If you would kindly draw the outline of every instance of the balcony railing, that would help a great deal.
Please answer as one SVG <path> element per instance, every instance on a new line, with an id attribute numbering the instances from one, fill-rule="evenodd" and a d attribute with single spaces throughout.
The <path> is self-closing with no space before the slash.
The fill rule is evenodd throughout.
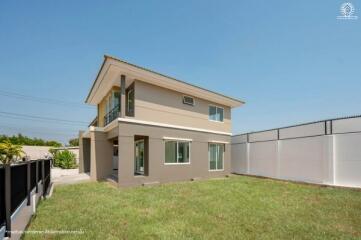
<path id="1" fill-rule="evenodd" d="M 116 106 L 107 113 L 104 117 L 104 126 L 108 125 L 111 122 L 119 116 L 120 108 L 119 110 L 119 105 Z"/>

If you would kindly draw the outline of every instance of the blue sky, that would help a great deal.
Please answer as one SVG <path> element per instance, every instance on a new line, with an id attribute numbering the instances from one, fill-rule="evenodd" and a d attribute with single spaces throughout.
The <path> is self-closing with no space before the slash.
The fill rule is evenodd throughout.
<path id="1" fill-rule="evenodd" d="M 194 84 L 245 100 L 248 104 L 233 111 L 233 133 L 246 132 L 341 116 L 360 114 L 361 88 L 361 1 L 352 1 L 356 9 L 355 13 L 360 19 L 352 21 L 337 20 L 340 5 L 345 1 L 332 0 L 276 1 L 240 1 L 183 0 L 179 1 L 148 0 L 144 1 L 0 1 L 0 90 L 77 103 L 72 107 L 66 104 L 50 104 L 11 98 L 0 94 L 0 111 L 88 122 L 95 116 L 95 108 L 86 107 L 83 103 L 103 59 L 103 54 L 109 54 Z M 80 123 L 65 124 L 7 118 L 0 114 L 0 133 L 10 134 L 20 132 L 27 135 L 59 140 L 64 142 L 87 125 Z"/>

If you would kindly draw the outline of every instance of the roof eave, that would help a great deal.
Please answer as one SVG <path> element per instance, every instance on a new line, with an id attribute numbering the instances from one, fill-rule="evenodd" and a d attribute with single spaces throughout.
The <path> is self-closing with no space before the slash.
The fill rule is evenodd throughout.
<path id="1" fill-rule="evenodd" d="M 196 88 L 206 91 L 219 96 L 223 98 L 225 98 L 230 101 L 230 102 L 229 106 L 233 108 L 235 107 L 239 107 L 245 104 L 245 102 L 239 99 L 232 97 L 227 96 L 217 92 L 192 84 L 172 77 L 162 74 L 146 68 L 130 63 L 115 57 L 108 55 L 104 55 L 104 59 L 102 64 L 94 81 L 86 99 L 85 102 L 86 103 L 90 104 L 89 98 L 99 77 L 99 76 L 102 71 L 107 59 L 110 59 L 129 65 L 145 71 L 161 76 L 190 86 Z"/>
<path id="2" fill-rule="evenodd" d="M 101 66 L 94 81 L 93 82 L 93 83 L 89 92 L 86 98 L 85 103 L 90 104 L 89 99 L 90 96 L 96 83 L 101 72 L 106 62 L 107 57 L 108 56 L 104 55 L 104 58 Z"/>

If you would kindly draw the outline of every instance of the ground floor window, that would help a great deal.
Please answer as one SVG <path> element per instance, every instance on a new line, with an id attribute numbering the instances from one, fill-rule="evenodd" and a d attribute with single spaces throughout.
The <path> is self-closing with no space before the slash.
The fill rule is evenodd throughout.
<path id="1" fill-rule="evenodd" d="M 190 162 L 190 142 L 186 141 L 166 141 L 165 144 L 165 163 L 168 164 L 185 164 Z"/>
<path id="2" fill-rule="evenodd" d="M 214 170 L 222 170 L 224 169 L 223 164 L 224 166 L 224 144 L 212 143 L 210 143 L 209 146 L 209 168 L 211 171 Z"/>

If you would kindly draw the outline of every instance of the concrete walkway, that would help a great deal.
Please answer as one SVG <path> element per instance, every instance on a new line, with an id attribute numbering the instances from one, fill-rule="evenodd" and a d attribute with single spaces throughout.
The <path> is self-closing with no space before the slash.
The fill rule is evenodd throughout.
<path id="1" fill-rule="evenodd" d="M 88 174 L 84 173 L 79 173 L 79 170 L 77 169 L 66 169 L 56 168 L 52 168 L 51 171 L 52 183 L 53 181 L 54 185 L 71 184 L 83 182 L 90 181 L 90 177 Z"/>

